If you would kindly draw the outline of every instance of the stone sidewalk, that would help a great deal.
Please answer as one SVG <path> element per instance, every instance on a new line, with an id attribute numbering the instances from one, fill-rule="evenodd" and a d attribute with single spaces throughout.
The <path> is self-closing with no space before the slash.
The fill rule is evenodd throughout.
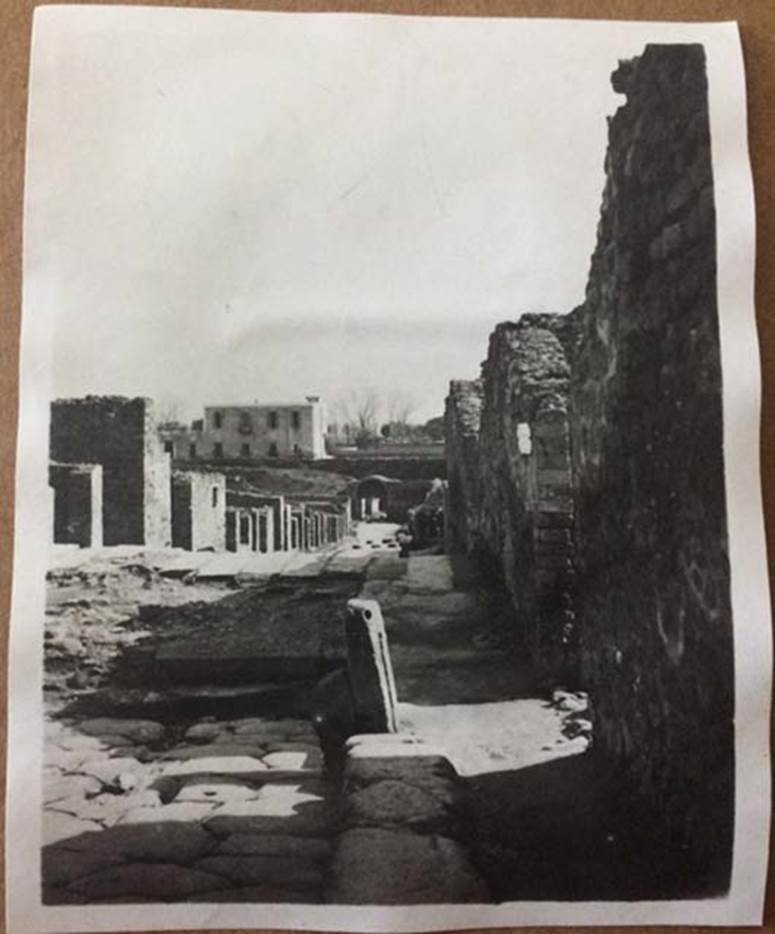
<path id="1" fill-rule="evenodd" d="M 487 594 L 476 589 L 474 577 L 445 556 L 413 555 L 408 560 L 385 556 L 370 564 L 360 598 L 379 600 L 384 619 L 398 692 L 398 734 L 351 737 L 347 744 L 342 825 L 331 864 L 331 900 L 364 904 L 486 903 L 498 898 L 477 860 L 477 822 L 482 806 L 497 814 L 499 801 L 480 800 L 476 781 L 483 775 L 503 775 L 507 784 L 512 774 L 542 762 L 573 757 L 587 749 L 586 697 L 559 690 L 551 699 L 536 695 L 528 667 L 521 668 L 497 624 Z"/>

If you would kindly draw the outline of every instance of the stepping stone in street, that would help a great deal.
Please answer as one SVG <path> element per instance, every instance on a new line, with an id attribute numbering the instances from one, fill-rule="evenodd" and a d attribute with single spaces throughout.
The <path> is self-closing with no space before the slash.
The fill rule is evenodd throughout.
<path id="1" fill-rule="evenodd" d="M 300 753 L 304 753 L 307 757 L 305 761 L 305 766 L 313 768 L 319 768 L 323 766 L 323 755 L 321 750 L 319 744 L 295 742 L 289 742 L 274 742 L 266 744 L 266 749 L 267 753 L 285 752 Z"/>
<path id="2" fill-rule="evenodd" d="M 303 751 L 278 751 L 263 756 L 262 761 L 271 769 L 303 770 L 309 762 L 310 758 L 308 753 Z"/>
<path id="3" fill-rule="evenodd" d="M 268 767 L 259 759 L 245 755 L 213 755 L 181 761 L 173 761 L 164 767 L 162 774 L 169 777 L 181 776 L 195 774 L 222 775 L 246 775 L 268 771 Z"/>
<path id="4" fill-rule="evenodd" d="M 142 807 L 134 808 L 126 812 L 117 823 L 117 826 L 148 823 L 161 824 L 178 822 L 185 823 L 200 823 L 214 811 L 217 806 L 216 802 L 185 801 L 181 802 L 176 801 L 172 803 L 155 807 Z"/>
<path id="5" fill-rule="evenodd" d="M 174 865 L 149 863 L 135 863 L 113 867 L 94 873 L 70 884 L 67 890 L 82 896 L 90 901 L 103 900 L 119 901 L 128 897 L 153 898 L 157 900 L 181 901 L 194 895 L 224 888 L 224 878 L 201 870 Z"/>
<path id="6" fill-rule="evenodd" d="M 232 738 L 232 743 L 214 743 L 206 745 L 188 746 L 182 746 L 171 749 L 163 756 L 163 760 L 191 760 L 216 757 L 255 757 L 258 761 L 264 754 L 266 749 L 247 743 L 241 743 Z"/>

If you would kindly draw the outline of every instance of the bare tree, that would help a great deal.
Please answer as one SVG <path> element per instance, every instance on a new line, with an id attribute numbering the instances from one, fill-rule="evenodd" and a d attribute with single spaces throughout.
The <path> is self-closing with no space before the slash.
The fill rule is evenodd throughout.
<path id="1" fill-rule="evenodd" d="M 337 404 L 337 410 L 343 422 L 350 425 L 355 431 L 361 433 L 366 432 L 375 434 L 378 424 L 379 400 L 377 393 L 371 389 L 353 390 L 346 396 L 341 398 Z"/>
<path id="2" fill-rule="evenodd" d="M 407 425 L 413 413 L 417 407 L 417 401 L 412 395 L 404 391 L 396 391 L 388 398 L 387 405 L 388 422 L 403 425 Z"/>

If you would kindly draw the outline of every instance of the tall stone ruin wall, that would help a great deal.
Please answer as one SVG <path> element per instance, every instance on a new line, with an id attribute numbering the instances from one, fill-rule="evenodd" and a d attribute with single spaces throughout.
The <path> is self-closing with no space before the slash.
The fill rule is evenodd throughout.
<path id="1" fill-rule="evenodd" d="M 495 328 L 482 372 L 483 401 L 477 444 L 465 448 L 461 441 L 458 392 L 454 385 L 447 403 L 448 476 L 474 468 L 481 480 L 474 495 L 466 484 L 450 485 L 451 519 L 465 514 L 467 531 L 453 545 L 470 550 L 472 533 L 501 566 L 527 643 L 560 682 L 575 657 L 581 682 L 590 691 L 595 742 L 660 815 L 660 830 L 718 889 L 728 883 L 733 818 L 734 682 L 724 479 L 721 382 L 716 294 L 715 223 L 704 52 L 699 45 L 647 46 L 640 58 L 620 64 L 611 81 L 627 99 L 610 121 L 603 203 L 584 305 L 565 316 L 530 315 Z"/>
<path id="2" fill-rule="evenodd" d="M 628 98 L 610 122 L 603 207 L 582 317 L 583 329 L 572 371 L 571 406 L 575 478 L 579 592 L 577 607 L 583 634 L 583 675 L 593 700 L 595 742 L 624 765 L 633 780 L 658 803 L 671 831 L 700 856 L 728 852 L 732 805 L 733 695 L 732 629 L 726 531 L 720 358 L 716 295 L 716 241 L 704 54 L 700 46 L 648 46 L 639 59 L 621 64 L 611 81 Z"/>
<path id="3" fill-rule="evenodd" d="M 486 553 L 500 556 L 503 578 L 512 596 L 519 635 L 536 662 L 548 672 L 570 677 L 571 647 L 575 635 L 572 600 L 573 577 L 571 528 L 573 512 L 568 421 L 568 397 L 570 372 L 563 345 L 554 332 L 565 324 L 560 317 L 524 315 L 517 324 L 498 324 L 490 339 L 489 352 L 481 370 L 484 390 L 479 449 L 479 473 L 482 490 L 478 531 Z"/>
<path id="4" fill-rule="evenodd" d="M 481 490 L 479 471 L 479 439 L 484 390 L 483 381 L 479 380 L 455 380 L 450 383 L 449 395 L 445 405 L 445 428 L 448 488 L 445 521 L 445 539 L 447 551 L 472 552 L 478 548 L 478 530 L 480 514 Z"/>
<path id="5" fill-rule="evenodd" d="M 152 402 L 148 399 L 111 396 L 89 396 L 82 398 L 57 400 L 51 404 L 50 438 L 50 459 L 62 463 L 92 463 L 101 465 L 103 472 L 103 540 L 105 545 L 137 544 L 163 547 L 171 543 L 170 486 L 169 459 L 158 436 Z"/>

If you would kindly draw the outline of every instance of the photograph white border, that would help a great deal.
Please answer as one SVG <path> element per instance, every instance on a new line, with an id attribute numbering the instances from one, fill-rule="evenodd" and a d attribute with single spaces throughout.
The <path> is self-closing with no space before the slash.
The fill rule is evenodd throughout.
<path id="1" fill-rule="evenodd" d="M 39 902 L 40 876 L 42 727 L 42 648 L 46 563 L 47 447 L 51 337 L 30 306 L 31 289 L 45 287 L 30 264 L 27 219 L 33 206 L 26 192 L 19 419 L 10 656 L 6 847 L 8 922 L 9 932 L 245 928 L 394 932 L 533 925 L 633 925 L 650 924 L 745 925 L 761 923 L 766 879 L 770 813 L 769 727 L 772 653 L 770 607 L 759 467 L 760 373 L 754 306 L 754 200 L 747 140 L 745 78 L 739 32 L 735 23 L 701 24 L 492 19 L 492 29 L 540 29 L 556 33 L 556 42 L 570 41 L 577 30 L 609 30 L 613 49 L 618 35 L 647 42 L 701 42 L 706 49 L 717 223 L 718 292 L 723 380 L 724 445 L 734 636 L 736 729 L 735 842 L 731 890 L 727 896 L 703 900 L 632 902 L 522 902 L 497 905 L 360 906 L 188 904 L 44 907 Z M 37 103 L 35 78 L 47 36 L 68 15 L 104 15 L 105 7 L 38 7 L 34 19 L 27 147 L 32 141 Z M 337 16 L 344 31 L 350 19 L 387 18 L 376 14 L 235 12 L 237 11 L 132 8 L 152 17 L 200 17 Z M 466 18 L 389 17 L 406 22 L 406 28 L 466 29 Z"/>

